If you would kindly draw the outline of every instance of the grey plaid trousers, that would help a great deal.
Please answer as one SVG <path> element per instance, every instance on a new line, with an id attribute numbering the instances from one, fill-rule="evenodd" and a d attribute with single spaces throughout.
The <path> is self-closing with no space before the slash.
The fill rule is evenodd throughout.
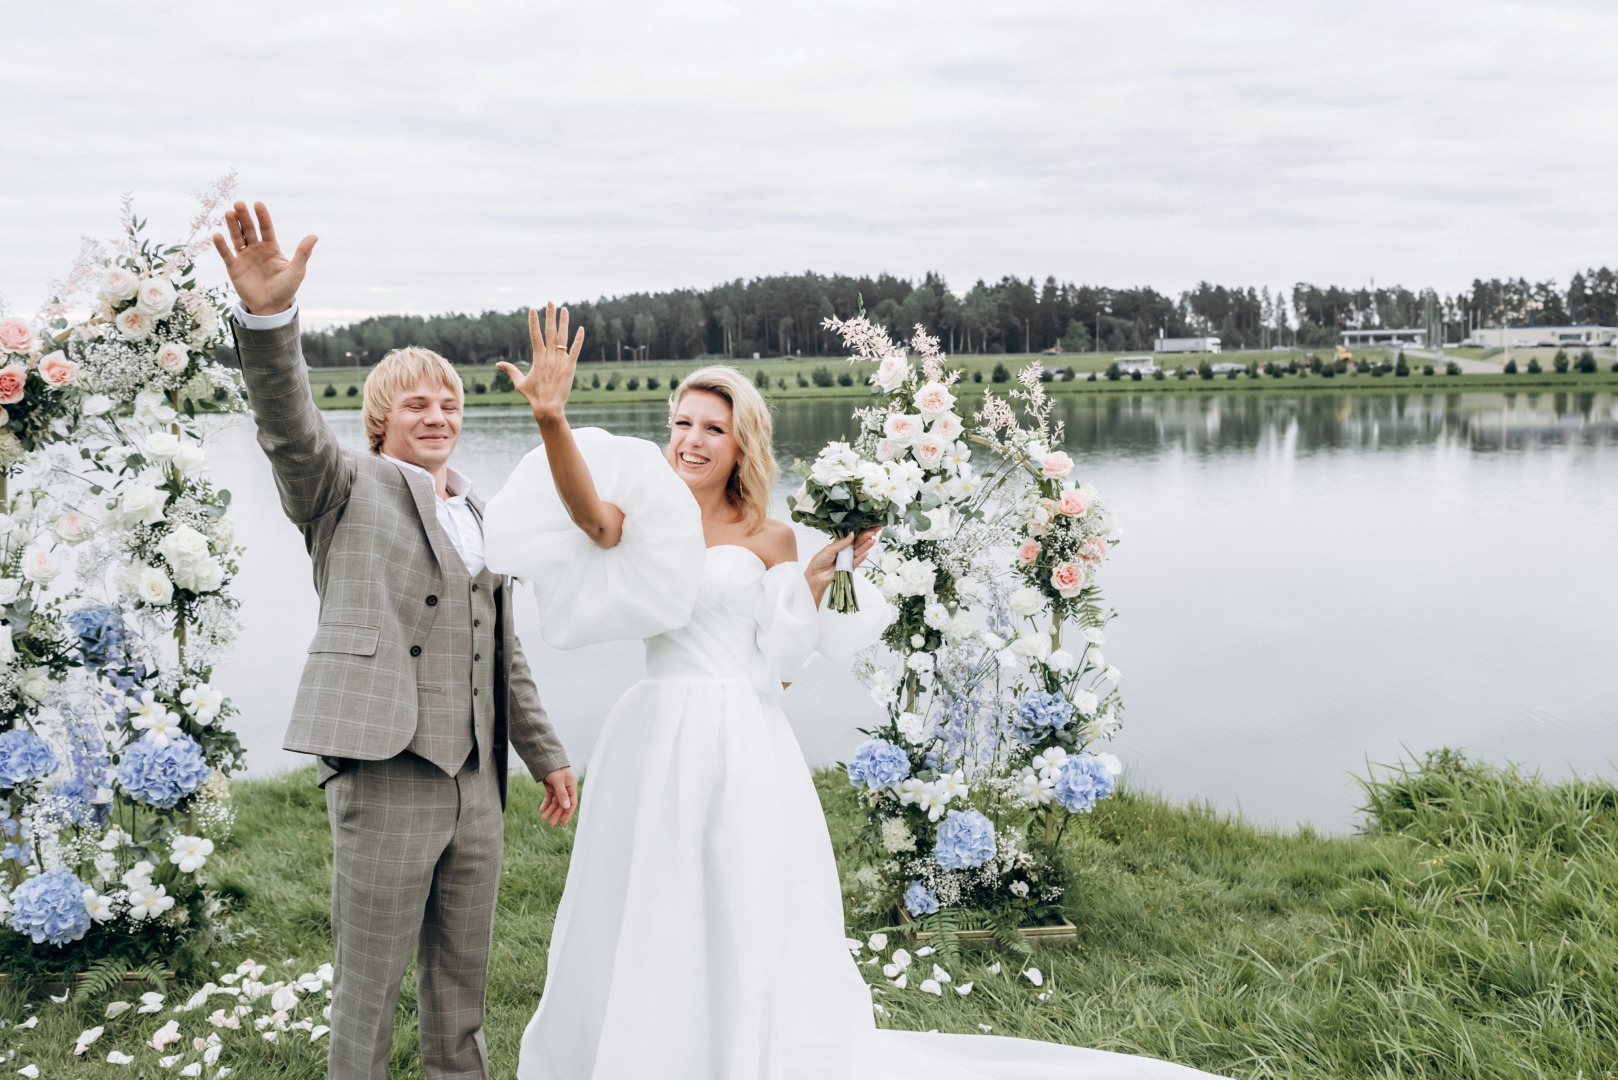
<path id="1" fill-rule="evenodd" d="M 325 788 L 334 848 L 332 919 L 336 953 L 328 1074 L 334 1080 L 386 1080 L 400 985 L 412 951 L 417 951 L 418 1015 L 423 1070 L 428 1080 L 488 1080 L 488 1060 L 483 1028 L 487 969 L 503 847 L 501 799 L 493 768 L 480 768 L 476 753 L 453 779 L 427 760 L 407 752 L 383 761 L 347 761 Z"/>

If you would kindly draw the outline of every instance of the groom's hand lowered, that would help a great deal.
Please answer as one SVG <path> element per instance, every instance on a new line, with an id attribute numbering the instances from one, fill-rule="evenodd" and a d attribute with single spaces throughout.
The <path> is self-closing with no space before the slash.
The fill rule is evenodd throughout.
<path id="1" fill-rule="evenodd" d="M 571 768 L 565 767 L 549 773 L 542 781 L 547 793 L 540 809 L 541 817 L 552 826 L 563 826 L 572 818 L 577 802 L 577 784 Z"/>
<path id="2" fill-rule="evenodd" d="M 244 202 L 238 201 L 224 216 L 229 239 L 219 233 L 213 234 L 214 244 L 225 264 L 233 286 L 246 311 L 253 315 L 274 315 L 289 309 L 305 274 L 308 260 L 317 241 L 314 235 L 304 237 L 290 258 L 281 252 L 267 207 L 261 201 L 254 204 L 255 223 Z"/>

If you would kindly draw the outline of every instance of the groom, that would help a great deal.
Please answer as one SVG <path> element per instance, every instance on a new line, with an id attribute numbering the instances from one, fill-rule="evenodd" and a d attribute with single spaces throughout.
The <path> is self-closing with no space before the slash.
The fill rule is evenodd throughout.
<path id="1" fill-rule="evenodd" d="M 428 1080 L 488 1080 L 483 1022 L 487 968 L 502 853 L 508 741 L 547 790 L 540 814 L 553 826 L 567 822 L 576 803 L 576 784 L 562 747 L 542 707 L 511 623 L 509 579 L 489 573 L 483 561 L 482 505 L 465 476 L 447 466 L 461 428 L 462 386 L 448 362 L 426 349 L 399 349 L 380 360 L 366 380 L 363 414 L 370 454 L 341 448 L 314 404 L 301 354 L 295 297 L 317 238 L 306 236 L 289 259 L 281 252 L 265 204 L 237 204 L 225 215 L 229 237 L 213 236 L 239 298 L 233 329 L 261 445 L 269 457 L 284 510 L 304 534 L 320 599 L 320 619 L 296 697 L 284 748 L 318 756 L 333 838 L 332 926 L 336 957 L 328 1074 L 334 1080 L 386 1080 L 399 987 L 412 951 L 416 951 L 422 1067 Z"/>

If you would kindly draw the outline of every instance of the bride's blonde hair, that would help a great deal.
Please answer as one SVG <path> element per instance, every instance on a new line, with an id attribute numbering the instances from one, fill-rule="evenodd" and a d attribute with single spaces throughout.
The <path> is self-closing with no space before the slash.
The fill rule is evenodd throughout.
<path id="1" fill-rule="evenodd" d="M 732 410 L 732 433 L 742 454 L 727 483 L 726 494 L 730 502 L 743 511 L 750 532 L 758 532 L 768 517 L 771 495 L 780 472 L 772 451 L 773 423 L 768 406 L 754 385 L 740 372 L 732 367 L 717 365 L 697 370 L 680 383 L 668 400 L 671 424 L 683 395 L 692 391 L 707 391 L 725 400 Z M 672 446 L 668 452 L 672 464 Z"/>

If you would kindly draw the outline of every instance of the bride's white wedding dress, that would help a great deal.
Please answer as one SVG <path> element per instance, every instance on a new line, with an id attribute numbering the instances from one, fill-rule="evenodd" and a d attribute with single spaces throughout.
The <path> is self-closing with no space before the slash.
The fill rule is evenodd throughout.
<path id="1" fill-rule="evenodd" d="M 575 433 L 602 496 L 626 511 L 624 539 L 615 549 L 600 551 L 567 519 L 540 449 L 529 455 L 488 509 L 485 521 L 489 566 L 536 582 L 545 639 L 560 648 L 634 636 L 646 639 L 646 677 L 624 694 L 605 721 L 590 759 L 568 876 L 553 930 L 543 997 L 522 1039 L 518 1080 L 953 1080 L 1079 1078 L 1086 1080 L 1175 1080 L 1207 1075 L 1152 1059 L 1001 1037 L 910 1033 L 876 1029 L 870 993 L 847 948 L 838 873 L 811 775 L 779 705 L 782 689 L 816 646 L 822 621 L 797 562 L 767 568 L 756 554 L 736 545 L 705 548 L 696 502 L 651 444 L 585 428 Z M 860 633 L 846 617 L 831 616 L 838 633 Z"/>

